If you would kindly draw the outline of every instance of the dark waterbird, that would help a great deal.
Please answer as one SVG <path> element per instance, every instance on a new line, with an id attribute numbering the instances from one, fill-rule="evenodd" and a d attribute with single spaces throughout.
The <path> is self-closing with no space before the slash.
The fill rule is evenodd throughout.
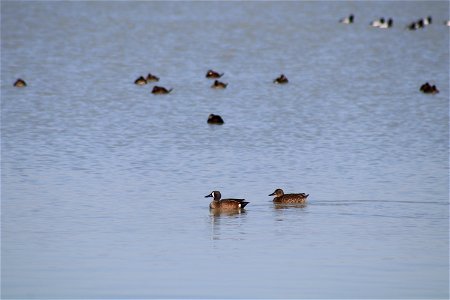
<path id="1" fill-rule="evenodd" d="M 26 82 L 22 79 L 20 78 L 16 80 L 14 84 L 15 87 L 23 87 L 27 86 Z"/>
<path id="2" fill-rule="evenodd" d="M 166 94 L 170 93 L 173 89 L 166 90 L 168 89 L 164 88 L 166 87 L 154 86 L 152 90 L 152 93 L 155 94 Z"/>
<path id="3" fill-rule="evenodd" d="M 218 72 L 212 70 L 208 70 L 206 74 L 206 78 L 219 78 L 223 76 L 225 74 L 223 73 L 219 74 Z"/>
<path id="4" fill-rule="evenodd" d="M 287 77 L 283 74 L 282 74 L 277 78 L 272 81 L 277 84 L 284 84 L 288 83 L 288 81 Z"/>
<path id="5" fill-rule="evenodd" d="M 214 124 L 219 125 L 224 124 L 224 122 L 221 116 L 220 115 L 210 114 L 207 121 L 208 124 Z"/>
<path id="6" fill-rule="evenodd" d="M 150 73 L 149 73 L 146 78 L 146 81 L 149 82 L 157 82 L 159 81 L 159 77 L 156 76 Z"/>
<path id="7" fill-rule="evenodd" d="M 226 88 L 228 84 L 226 83 L 220 82 L 222 81 L 215 80 L 213 84 L 212 83 L 211 88 L 220 89 L 224 89 Z"/>
<path id="8" fill-rule="evenodd" d="M 420 91 L 427 94 L 434 94 L 439 93 L 439 91 L 435 85 L 431 85 L 427 82 L 420 87 Z"/>

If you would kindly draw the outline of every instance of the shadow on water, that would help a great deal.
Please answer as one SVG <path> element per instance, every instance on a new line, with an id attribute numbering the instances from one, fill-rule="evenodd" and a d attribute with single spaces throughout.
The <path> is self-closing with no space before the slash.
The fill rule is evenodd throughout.
<path id="1" fill-rule="evenodd" d="M 274 203 L 274 208 L 277 210 L 295 209 L 297 209 L 304 210 L 307 206 L 307 204 L 305 203 L 294 203 L 290 204 L 278 203 Z"/>
<path id="2" fill-rule="evenodd" d="M 212 231 L 211 232 L 211 239 L 216 240 L 229 239 L 233 239 L 238 240 L 243 239 L 242 235 L 245 234 L 242 224 L 244 220 L 245 221 L 247 213 L 244 209 L 235 210 L 231 211 L 222 211 L 218 210 L 210 209 L 210 222 Z M 224 230 L 221 230 L 223 226 Z"/>

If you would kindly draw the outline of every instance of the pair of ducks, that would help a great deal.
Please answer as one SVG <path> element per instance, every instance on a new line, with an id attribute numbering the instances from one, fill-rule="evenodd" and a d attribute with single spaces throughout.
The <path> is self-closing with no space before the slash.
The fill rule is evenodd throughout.
<path id="1" fill-rule="evenodd" d="M 423 18 L 409 24 L 407 27 L 410 30 L 416 30 L 424 27 L 431 24 L 432 23 L 432 19 L 431 16 L 426 17 L 428 18 Z"/>
<path id="2" fill-rule="evenodd" d="M 208 70 L 205 77 L 208 78 L 219 78 L 223 76 L 225 74 L 223 73 L 219 73 L 215 71 L 211 70 Z M 273 83 L 281 84 L 285 84 L 289 82 L 287 77 L 283 74 L 280 75 L 280 76 L 273 80 Z M 214 88 L 227 88 L 225 87 L 229 84 L 226 84 L 217 80 L 215 80 L 215 81 L 211 87 Z"/>
<path id="3" fill-rule="evenodd" d="M 389 28 L 393 26 L 393 21 L 394 20 L 390 19 L 386 22 L 384 18 L 379 18 L 381 19 L 373 21 L 369 24 L 373 27 L 385 29 Z M 341 23 L 346 24 L 350 24 L 354 23 L 354 16 L 355 15 L 351 14 L 347 17 L 343 18 L 338 21 Z"/>
<path id="4" fill-rule="evenodd" d="M 151 82 L 157 82 L 159 81 L 159 77 L 156 76 L 150 73 L 149 73 L 145 79 L 143 76 L 138 77 L 135 81 L 134 83 L 137 85 L 145 85 Z M 169 89 L 169 90 L 164 87 L 158 86 L 154 86 L 151 92 L 151 93 L 156 94 L 166 94 L 170 93 L 173 89 Z"/>
<path id="5" fill-rule="evenodd" d="M 225 83 L 218 80 L 216 80 L 224 75 L 224 73 L 219 73 L 215 71 L 210 69 L 211 70 L 208 70 L 205 76 L 206 78 L 213 79 L 217 79 L 214 81 L 214 82 L 211 86 L 211 88 L 220 89 L 224 89 L 227 87 L 228 83 Z"/>
<path id="6" fill-rule="evenodd" d="M 427 94 L 434 94 L 439 93 L 439 91 L 435 85 L 431 85 L 427 82 L 420 87 L 420 91 Z"/>
<path id="7" fill-rule="evenodd" d="M 386 22 L 384 18 L 379 18 L 381 19 L 373 21 L 369 24 L 373 27 L 380 28 L 380 29 L 384 29 L 391 28 L 393 25 L 393 21 L 390 17 Z"/>
<path id="8" fill-rule="evenodd" d="M 225 199 L 221 199 L 221 193 L 218 191 L 214 191 L 209 194 L 204 198 L 211 197 L 214 199 L 210 204 L 210 209 L 219 210 L 236 210 L 243 209 L 249 202 L 245 201 L 245 199 L 231 199 L 233 198 Z M 284 194 L 284 191 L 279 188 L 272 193 L 268 196 L 275 196 L 273 202 L 277 204 L 305 204 L 309 195 L 304 193 L 290 194 Z"/>

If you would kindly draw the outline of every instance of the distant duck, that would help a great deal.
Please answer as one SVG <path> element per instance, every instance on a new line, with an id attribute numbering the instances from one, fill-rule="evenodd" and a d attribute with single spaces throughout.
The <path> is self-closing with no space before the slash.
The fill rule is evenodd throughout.
<path id="1" fill-rule="evenodd" d="M 210 114 L 207 121 L 208 124 L 214 124 L 219 125 L 224 124 L 224 122 L 221 116 L 220 115 Z"/>
<path id="2" fill-rule="evenodd" d="M 346 24 L 352 24 L 354 21 L 354 16 L 355 15 L 351 14 L 349 16 L 338 21 L 341 23 Z"/>
<path id="3" fill-rule="evenodd" d="M 413 22 L 411 23 L 406 27 L 410 30 L 416 30 L 420 28 L 419 25 L 419 23 L 417 22 Z"/>
<path id="4" fill-rule="evenodd" d="M 431 85 L 427 82 L 421 86 L 420 89 L 423 93 L 430 94 L 434 94 L 439 93 L 439 91 L 435 85 Z"/>
<path id="5" fill-rule="evenodd" d="M 156 76 L 150 73 L 147 76 L 146 81 L 149 82 L 157 82 L 159 81 L 159 77 Z"/>
<path id="6" fill-rule="evenodd" d="M 156 94 L 166 94 L 170 93 L 173 89 L 171 89 L 167 90 L 166 88 L 158 86 L 154 86 L 151 92 L 151 93 Z"/>
<path id="7" fill-rule="evenodd" d="M 450 27 L 450 20 L 446 21 L 444 23 L 445 25 Z"/>
<path id="8" fill-rule="evenodd" d="M 370 23 L 370 26 L 374 27 L 378 27 L 377 28 L 381 26 L 381 25 L 385 23 L 385 19 L 384 18 L 380 18 L 380 19 L 373 21 Z"/>
<path id="9" fill-rule="evenodd" d="M 215 80 L 213 84 L 212 83 L 211 88 L 220 89 L 224 89 L 226 88 L 228 84 L 226 83 L 221 82 L 217 80 Z"/>
<path id="10" fill-rule="evenodd" d="M 282 73 L 279 77 L 273 80 L 273 83 L 280 84 L 284 84 L 288 83 L 288 81 L 287 77 L 283 74 Z"/>
<path id="11" fill-rule="evenodd" d="M 293 203 L 306 203 L 308 195 L 310 194 L 301 193 L 295 194 L 284 194 L 283 190 L 278 188 L 272 193 L 268 195 L 271 196 L 276 196 L 273 200 L 274 203 L 286 203 L 284 204 Z"/>
<path id="12" fill-rule="evenodd" d="M 387 29 L 392 27 L 393 25 L 393 20 L 390 18 L 388 21 L 380 25 L 378 28 L 383 29 Z"/>
<path id="13" fill-rule="evenodd" d="M 410 30 L 415 30 L 426 27 L 432 23 L 432 17 L 430 16 L 426 17 L 428 18 L 423 18 L 409 24 L 407 27 Z"/>
<path id="14" fill-rule="evenodd" d="M 15 81 L 14 86 L 17 87 L 24 87 L 28 85 L 26 83 L 23 79 L 19 78 Z"/>
<path id="15" fill-rule="evenodd" d="M 212 70 L 208 70 L 206 74 L 206 78 L 219 78 L 223 76 L 225 74 L 223 73 L 219 74 L 218 72 Z"/>
<path id="16" fill-rule="evenodd" d="M 246 202 L 245 199 L 231 199 L 233 198 L 225 199 L 221 199 L 221 193 L 218 191 L 214 191 L 207 195 L 206 194 L 205 198 L 210 197 L 214 198 L 213 199 L 209 206 L 211 208 L 209 209 L 218 210 L 235 210 L 244 209 L 244 207 L 250 202 Z"/>
<path id="17" fill-rule="evenodd" d="M 142 76 L 140 76 L 140 77 L 136 79 L 134 83 L 137 85 L 145 85 L 147 84 L 147 80 Z"/>

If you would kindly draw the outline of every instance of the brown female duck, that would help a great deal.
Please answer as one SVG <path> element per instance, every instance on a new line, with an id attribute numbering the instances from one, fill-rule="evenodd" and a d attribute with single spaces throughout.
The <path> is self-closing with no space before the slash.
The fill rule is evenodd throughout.
<path id="1" fill-rule="evenodd" d="M 295 194 L 284 194 L 283 190 L 278 188 L 272 193 L 268 196 L 276 196 L 273 200 L 274 203 L 306 203 L 308 195 L 310 194 L 301 193 Z"/>
<path id="2" fill-rule="evenodd" d="M 166 94 L 170 93 L 173 89 L 171 89 L 167 90 L 166 88 L 158 86 L 154 86 L 152 90 L 152 93 L 155 94 Z"/>
<path id="3" fill-rule="evenodd" d="M 147 84 L 147 80 L 142 76 L 141 76 L 137 78 L 134 83 L 137 85 L 145 85 Z"/>
<path id="4" fill-rule="evenodd" d="M 22 79 L 20 78 L 16 80 L 14 84 L 15 87 L 23 87 L 27 86 L 26 82 Z"/>
<path id="5" fill-rule="evenodd" d="M 222 81 L 215 80 L 213 84 L 212 83 L 211 88 L 220 89 L 224 89 L 226 88 L 228 84 L 226 83 L 220 82 Z"/>
<path id="6" fill-rule="evenodd" d="M 159 77 L 156 76 L 150 73 L 149 73 L 146 78 L 146 81 L 149 82 L 157 82 L 159 81 Z"/>
<path id="7" fill-rule="evenodd" d="M 208 78 L 219 78 L 225 74 L 223 73 L 219 74 L 218 72 L 212 70 L 208 70 L 205 77 Z"/>

